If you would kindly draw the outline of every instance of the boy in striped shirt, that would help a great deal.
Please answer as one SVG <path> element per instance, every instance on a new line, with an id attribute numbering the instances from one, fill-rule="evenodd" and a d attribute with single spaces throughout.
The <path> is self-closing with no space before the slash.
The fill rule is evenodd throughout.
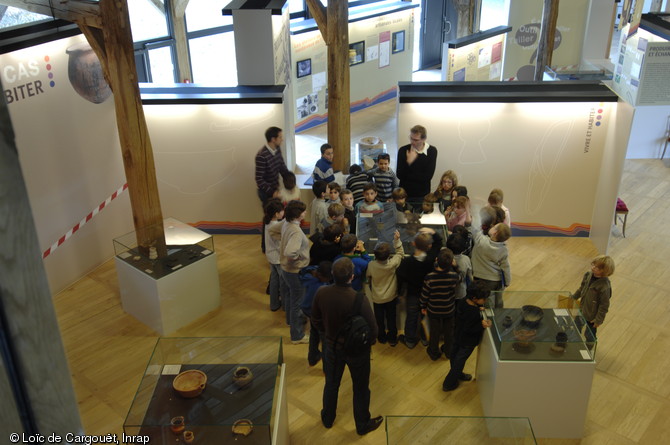
<path id="1" fill-rule="evenodd" d="M 399 181 L 392 169 L 390 167 L 390 155 L 387 153 L 383 153 L 378 156 L 377 163 L 378 167 L 372 170 L 370 174 L 371 177 L 378 189 L 378 200 L 382 202 L 390 202 L 392 199 L 392 191 L 399 186 Z"/>
<path id="2" fill-rule="evenodd" d="M 450 249 L 444 248 L 438 253 L 434 271 L 426 275 L 420 299 L 420 306 L 423 314 L 428 316 L 430 336 L 427 352 L 433 361 L 438 360 L 443 352 L 448 359 L 451 351 L 453 342 L 455 307 L 455 299 L 456 289 L 460 281 L 457 267 L 454 261 L 454 255 Z M 444 344 L 439 348 L 440 336 L 444 336 Z"/>

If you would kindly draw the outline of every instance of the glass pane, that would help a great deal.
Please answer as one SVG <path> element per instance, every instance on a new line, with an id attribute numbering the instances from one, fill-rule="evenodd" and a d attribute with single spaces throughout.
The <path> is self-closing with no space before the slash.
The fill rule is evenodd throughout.
<path id="1" fill-rule="evenodd" d="M 31 12 L 18 8 L 12 7 L 8 7 L 0 5 L 0 13 L 5 8 L 4 14 L 0 15 L 0 29 L 8 28 L 39 21 L 46 20 L 52 20 L 52 17 Z"/>
<path id="2" fill-rule="evenodd" d="M 166 84 L 166 83 L 170 84 L 175 83 L 175 71 L 172 58 L 171 47 L 163 47 L 161 48 L 149 50 L 149 55 L 151 75 L 153 83 Z"/>
<path id="3" fill-rule="evenodd" d="M 138 42 L 168 36 L 167 23 L 164 2 L 164 0 L 134 0 L 128 2 L 132 33 L 134 42 Z"/>
<path id="4" fill-rule="evenodd" d="M 187 29 L 189 32 L 233 24 L 232 16 L 223 16 L 221 10 L 230 3 L 230 0 L 190 0 L 186 9 L 186 15 Z"/>
<path id="5" fill-rule="evenodd" d="M 189 44 L 191 57 L 191 65 L 194 78 L 192 82 L 196 83 L 220 86 L 237 86 L 237 77 L 235 51 L 233 31 L 189 40 Z"/>
<path id="6" fill-rule="evenodd" d="M 305 10 L 304 1 L 305 0 L 289 0 L 289 13 L 300 12 Z"/>
<path id="7" fill-rule="evenodd" d="M 509 0 L 482 0 L 481 14 L 480 29 L 483 31 L 499 26 L 503 26 L 507 25 L 509 12 Z"/>

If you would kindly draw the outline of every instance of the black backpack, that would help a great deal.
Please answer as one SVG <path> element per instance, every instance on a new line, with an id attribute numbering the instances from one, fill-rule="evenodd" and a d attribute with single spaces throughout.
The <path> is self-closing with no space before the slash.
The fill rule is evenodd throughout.
<path id="1" fill-rule="evenodd" d="M 370 351 L 372 340 L 370 327 L 367 321 L 361 314 L 361 310 L 363 299 L 363 294 L 358 291 L 353 307 L 353 311 L 343 326 L 339 329 L 336 339 L 336 344 L 341 344 L 341 350 L 348 356 L 354 356 L 361 355 Z"/>

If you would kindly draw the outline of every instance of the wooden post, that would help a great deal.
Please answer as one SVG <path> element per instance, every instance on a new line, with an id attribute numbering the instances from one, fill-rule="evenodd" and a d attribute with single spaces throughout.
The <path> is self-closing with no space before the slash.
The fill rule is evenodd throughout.
<path id="1" fill-rule="evenodd" d="M 169 9 L 174 27 L 176 48 L 176 56 L 179 75 L 179 82 L 183 82 L 186 78 L 191 82 L 193 82 L 189 54 L 187 40 L 185 17 L 185 10 L 190 0 L 173 0 L 173 7 Z"/>
<path id="2" fill-rule="evenodd" d="M 333 1 L 328 3 L 327 9 L 322 6 L 318 0 L 305 0 L 308 7 L 318 26 L 327 46 L 328 80 L 328 121 L 327 126 L 328 142 L 336 149 L 336 155 L 333 162 L 333 169 L 348 172 L 351 154 L 350 100 L 349 42 L 348 37 L 348 3 L 343 1 Z"/>
<path id="3" fill-rule="evenodd" d="M 156 248 L 159 257 L 166 255 L 165 238 L 152 149 L 141 100 L 137 79 L 129 15 L 126 0 L 101 0 L 99 4 L 101 17 L 104 24 L 103 31 L 104 46 L 110 83 L 114 96 L 118 131 L 120 139 L 122 154 L 139 248 L 146 254 L 151 246 Z"/>
<path id="4" fill-rule="evenodd" d="M 559 0 L 544 0 L 543 14 L 538 45 L 534 80 L 538 81 L 542 80 L 545 67 L 551 65 L 552 55 L 554 46 L 556 26 L 559 9 Z"/>

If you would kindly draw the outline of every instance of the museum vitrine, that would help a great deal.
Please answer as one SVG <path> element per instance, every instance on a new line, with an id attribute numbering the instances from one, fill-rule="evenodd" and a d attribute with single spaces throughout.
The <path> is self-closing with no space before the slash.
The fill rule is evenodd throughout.
<path id="1" fill-rule="evenodd" d="M 478 445 L 482 444 L 497 445 L 532 445 L 537 443 L 535 439 L 529 419 L 524 417 L 462 417 L 440 416 L 386 416 L 386 425 L 387 445 L 431 445 L 441 443 L 452 443 L 462 445 Z"/>
<path id="2" fill-rule="evenodd" d="M 284 368 L 281 337 L 161 338 L 157 342 L 123 426 L 125 434 L 148 436 L 152 444 L 179 444 L 186 443 L 209 444 L 269 444 L 284 443 L 282 438 L 287 436 L 286 400 L 283 391 Z"/>
<path id="3" fill-rule="evenodd" d="M 560 300 L 569 303 L 569 291 L 502 291 L 505 308 L 492 308 L 486 310 L 486 316 L 492 321 L 491 334 L 500 360 L 545 361 L 594 361 L 596 346 L 597 341 L 578 307 L 557 307 Z"/>

